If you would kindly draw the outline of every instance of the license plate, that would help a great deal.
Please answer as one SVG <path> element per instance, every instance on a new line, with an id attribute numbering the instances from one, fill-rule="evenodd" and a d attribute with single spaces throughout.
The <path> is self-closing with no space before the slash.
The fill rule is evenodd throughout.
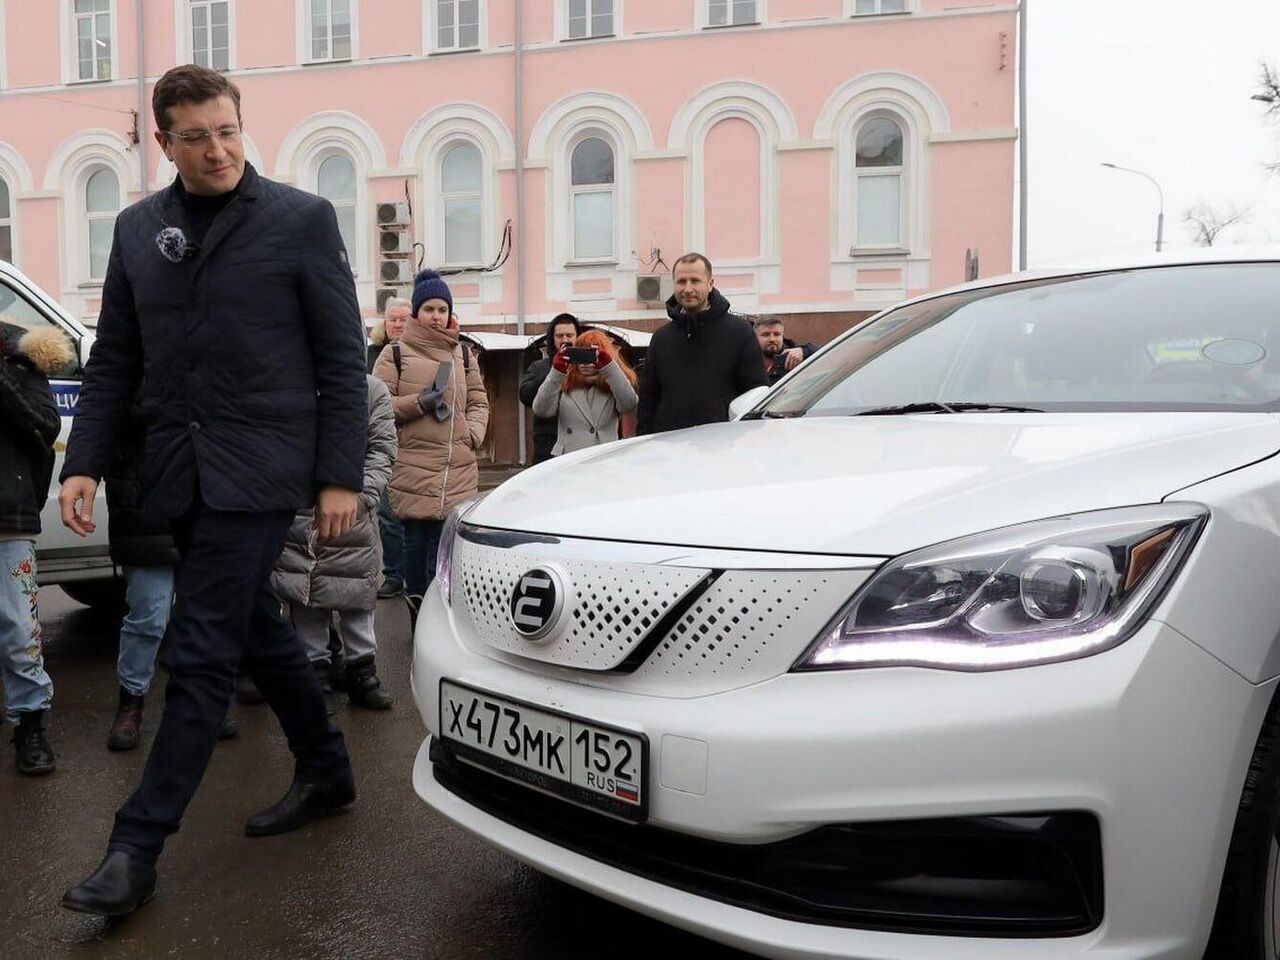
<path id="1" fill-rule="evenodd" d="M 440 687 L 440 733 L 462 758 L 512 779 L 626 820 L 641 822 L 647 817 L 647 737 L 495 695 L 442 679 Z"/>

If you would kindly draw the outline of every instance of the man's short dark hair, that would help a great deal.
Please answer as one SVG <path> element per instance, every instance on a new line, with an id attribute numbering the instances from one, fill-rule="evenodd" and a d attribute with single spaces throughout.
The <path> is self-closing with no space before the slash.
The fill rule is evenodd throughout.
<path id="1" fill-rule="evenodd" d="M 563 324 L 573 324 L 575 331 L 575 337 L 583 333 L 583 326 L 579 318 L 570 313 L 562 313 L 555 316 L 548 324 L 545 334 L 545 342 L 548 350 L 554 350 L 554 335 L 556 327 Z"/>
<path id="2" fill-rule="evenodd" d="M 681 264 L 699 262 L 704 266 L 708 277 L 710 278 L 714 276 L 713 267 L 711 261 L 703 254 L 696 252 L 689 252 L 678 258 L 674 263 L 672 269 L 673 276 L 677 267 Z"/>
<path id="3" fill-rule="evenodd" d="M 168 70 L 155 85 L 152 98 L 153 113 L 158 130 L 168 130 L 170 121 L 168 112 L 171 107 L 187 103 L 204 103 L 222 96 L 227 96 L 234 102 L 237 118 L 240 118 L 240 92 L 237 86 L 218 71 L 187 63 Z"/>
<path id="4" fill-rule="evenodd" d="M 785 325 L 782 316 L 771 315 L 757 316 L 753 320 L 753 326 L 758 329 L 764 327 L 781 326 Z"/>

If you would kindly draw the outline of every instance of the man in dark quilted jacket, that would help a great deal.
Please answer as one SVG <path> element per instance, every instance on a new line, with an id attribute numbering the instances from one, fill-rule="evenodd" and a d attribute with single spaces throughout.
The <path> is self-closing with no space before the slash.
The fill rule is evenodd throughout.
<path id="1" fill-rule="evenodd" d="M 152 93 L 158 143 L 179 172 L 173 184 L 124 210 L 116 220 L 97 331 L 61 476 L 62 522 L 81 535 L 93 529 L 93 499 L 136 403 L 145 429 L 142 483 L 146 511 L 169 519 L 180 557 L 163 661 L 169 673 L 164 710 L 140 785 L 117 813 L 105 858 L 90 876 L 63 896 L 65 908 L 110 916 L 129 914 L 155 893 L 155 863 L 167 836 L 175 832 L 206 768 L 242 664 L 274 709 L 294 755 L 293 781 L 282 800 L 248 820 L 244 833 L 257 837 L 294 830 L 355 800 L 354 782 L 342 735 L 330 724 L 315 673 L 269 586 L 269 576 L 296 510 L 314 506 L 318 536 L 335 539 L 352 525 L 363 480 L 365 418 L 364 336 L 352 277 L 332 206 L 325 200 L 262 178 L 243 158 L 239 90 L 220 73 L 190 65 L 168 71 Z"/>

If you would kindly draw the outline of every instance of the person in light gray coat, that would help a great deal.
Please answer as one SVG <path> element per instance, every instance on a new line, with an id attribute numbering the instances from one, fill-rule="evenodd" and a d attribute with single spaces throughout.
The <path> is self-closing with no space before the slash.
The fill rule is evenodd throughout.
<path id="1" fill-rule="evenodd" d="M 359 513 L 350 531 L 331 541 L 319 543 L 311 509 L 299 511 L 291 525 L 285 546 L 272 575 L 272 586 L 279 598 L 289 604 L 294 626 L 326 693 L 332 693 L 328 629 L 336 611 L 345 665 L 345 688 L 353 704 L 373 709 L 389 709 L 392 697 L 383 687 L 376 674 L 374 616 L 382 558 L 377 515 L 379 502 L 389 481 L 397 453 L 397 437 L 389 389 L 380 379 L 367 375 L 368 431 Z"/>
<path id="2" fill-rule="evenodd" d="M 556 418 L 558 426 L 557 438 L 551 452 L 555 456 L 619 439 L 622 417 L 637 409 L 638 397 L 635 389 L 636 375 L 619 353 L 609 337 L 601 331 L 590 330 L 577 337 L 574 347 L 595 349 L 595 364 L 572 364 L 563 348 L 554 355 L 549 373 L 537 393 L 531 406 L 534 417 Z"/>

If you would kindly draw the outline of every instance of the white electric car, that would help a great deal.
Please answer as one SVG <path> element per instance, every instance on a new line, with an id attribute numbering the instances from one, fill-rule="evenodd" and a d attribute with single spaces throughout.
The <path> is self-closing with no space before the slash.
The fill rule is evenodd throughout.
<path id="1" fill-rule="evenodd" d="M 550 875 L 684 928 L 764 955 L 907 960 L 1105 958 L 1275 958 L 1280 940 L 1280 714 L 1280 253 L 1012 276 L 929 295 L 880 314 L 828 345 L 733 422 L 631 440 L 559 458 L 524 473 L 451 517 L 415 638 L 413 693 L 429 732 L 413 768 L 416 791 L 444 816 Z"/>

